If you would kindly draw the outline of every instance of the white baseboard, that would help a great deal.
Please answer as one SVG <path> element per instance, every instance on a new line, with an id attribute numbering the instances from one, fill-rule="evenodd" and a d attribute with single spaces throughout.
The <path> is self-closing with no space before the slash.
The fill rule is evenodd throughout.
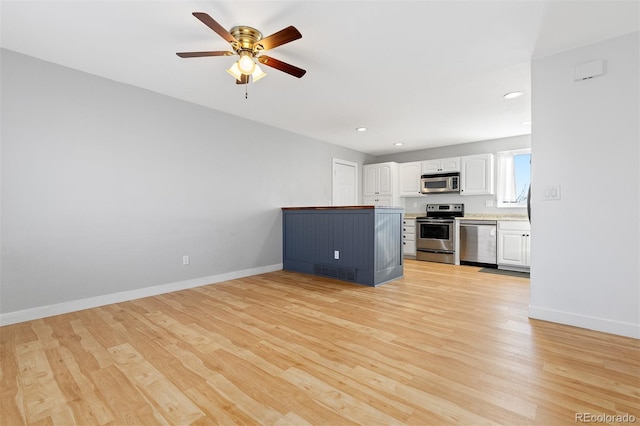
<path id="1" fill-rule="evenodd" d="M 640 339 L 640 324 L 627 323 L 595 317 L 586 316 L 568 312 L 560 311 L 544 308 L 529 305 L 529 318 L 536 319 L 563 324 L 602 332 L 629 337 L 633 338 Z"/>
<path id="2" fill-rule="evenodd" d="M 259 274 L 282 270 L 282 263 L 248 269 L 172 283 L 138 289 L 65 302 L 6 313 L 0 313 L 0 325 L 8 325 L 77 311 L 157 295 L 212 284 Z"/>

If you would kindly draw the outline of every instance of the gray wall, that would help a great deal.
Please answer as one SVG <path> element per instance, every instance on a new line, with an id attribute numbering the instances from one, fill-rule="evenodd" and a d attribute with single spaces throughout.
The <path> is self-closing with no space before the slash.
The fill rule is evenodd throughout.
<path id="1" fill-rule="evenodd" d="M 393 161 L 400 163 L 489 153 L 495 154 L 500 151 L 519 149 L 531 147 L 531 135 L 526 135 L 468 143 L 380 156 L 375 158 L 375 163 Z M 497 195 L 481 195 L 465 196 L 453 194 L 431 194 L 429 195 L 402 198 L 401 202 L 407 213 L 424 213 L 428 203 L 464 203 L 466 213 L 495 214 L 514 214 L 523 215 L 527 213 L 525 208 L 496 208 Z M 494 186 L 497 181 L 497 158 L 495 158 L 494 167 Z M 492 206 L 486 206 L 486 201 L 492 201 Z"/>
<path id="2" fill-rule="evenodd" d="M 281 264 L 281 206 L 330 205 L 332 156 L 361 164 L 371 161 L 373 157 L 129 86 L 4 50 L 1 51 L 2 81 L 2 213 L 0 314 L 265 266 Z M 191 265 L 182 266 L 182 255 L 190 255 Z"/>
<path id="3" fill-rule="evenodd" d="M 640 158 L 640 93 L 639 70 L 640 33 L 636 33 L 535 60 L 532 65 L 533 100 L 532 179 L 532 207 L 531 290 L 530 313 L 532 317 L 640 338 L 640 178 L 638 166 Z M 587 81 L 573 82 L 573 67 L 595 60 L 605 60 L 605 75 Z M 544 189 L 548 185 L 561 185 L 561 201 L 543 201 Z"/>

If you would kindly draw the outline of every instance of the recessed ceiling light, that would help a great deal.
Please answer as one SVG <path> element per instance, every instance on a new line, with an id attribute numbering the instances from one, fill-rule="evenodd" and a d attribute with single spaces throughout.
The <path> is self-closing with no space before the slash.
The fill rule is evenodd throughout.
<path id="1" fill-rule="evenodd" d="M 516 91 L 514 92 L 510 92 L 504 95 L 504 98 L 507 99 L 514 99 L 519 97 L 523 95 L 524 93 L 520 91 Z"/>
<path id="2" fill-rule="evenodd" d="M 357 127 L 355 130 L 359 132 L 364 132 L 368 129 L 365 127 Z"/>
<path id="3" fill-rule="evenodd" d="M 404 144 L 401 142 L 398 142 L 394 143 L 394 146 L 401 146 Z"/>

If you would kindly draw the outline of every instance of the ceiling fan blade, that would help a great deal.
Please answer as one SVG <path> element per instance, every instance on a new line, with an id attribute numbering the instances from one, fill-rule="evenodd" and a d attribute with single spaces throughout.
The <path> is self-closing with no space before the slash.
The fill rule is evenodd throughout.
<path id="1" fill-rule="evenodd" d="M 300 78 L 306 74 L 306 70 L 297 67 L 276 59 L 265 55 L 262 55 L 257 58 L 259 62 L 265 65 L 279 70 L 289 74 L 298 78 Z"/>
<path id="2" fill-rule="evenodd" d="M 241 74 L 241 79 L 237 79 L 236 82 L 236 84 L 248 84 L 249 82 L 249 75 Z"/>
<path id="3" fill-rule="evenodd" d="M 230 56 L 236 53 L 229 51 L 204 51 L 202 52 L 177 52 L 176 55 L 182 58 L 204 57 L 213 56 Z"/>
<path id="4" fill-rule="evenodd" d="M 262 50 L 268 50 L 282 45 L 301 38 L 302 36 L 300 32 L 293 26 L 290 26 L 260 40 L 254 44 L 254 50 L 258 46 L 262 46 Z"/>
<path id="5" fill-rule="evenodd" d="M 228 42 L 233 43 L 238 41 L 223 27 L 207 14 L 202 12 L 193 12 L 193 15 Z"/>

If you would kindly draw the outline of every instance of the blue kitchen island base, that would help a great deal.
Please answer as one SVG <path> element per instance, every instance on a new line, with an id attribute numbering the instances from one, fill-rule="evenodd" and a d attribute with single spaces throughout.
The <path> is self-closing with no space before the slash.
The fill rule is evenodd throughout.
<path id="1" fill-rule="evenodd" d="M 370 286 L 376 286 L 403 276 L 402 229 L 403 209 L 395 207 L 352 206 L 348 207 L 295 207 L 283 208 L 283 270 L 312 274 Z"/>

